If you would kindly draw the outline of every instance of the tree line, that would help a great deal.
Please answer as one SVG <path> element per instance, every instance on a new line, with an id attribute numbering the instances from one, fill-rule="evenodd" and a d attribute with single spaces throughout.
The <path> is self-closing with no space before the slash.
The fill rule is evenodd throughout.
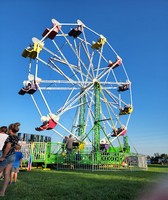
<path id="1" fill-rule="evenodd" d="M 162 153 L 163 154 L 156 153 L 155 152 L 153 156 L 149 156 L 149 154 L 147 157 L 148 163 L 155 164 L 168 164 L 168 154 Z"/>

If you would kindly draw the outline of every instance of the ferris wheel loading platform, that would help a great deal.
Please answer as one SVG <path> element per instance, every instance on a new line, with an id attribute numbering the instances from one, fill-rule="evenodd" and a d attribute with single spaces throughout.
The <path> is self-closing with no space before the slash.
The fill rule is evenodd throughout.
<path id="1" fill-rule="evenodd" d="M 60 170 L 64 169 L 67 170 L 71 169 L 72 170 L 80 170 L 99 171 L 122 170 L 147 170 L 147 163 L 145 155 L 140 155 L 135 153 L 119 152 L 107 152 L 103 151 L 95 152 L 89 150 L 89 148 L 85 148 L 85 150 L 79 151 L 75 147 L 69 155 L 65 150 L 64 152 L 62 148 L 63 143 L 55 142 L 34 142 L 32 143 L 28 143 L 22 146 L 21 150 L 24 156 L 23 162 L 27 167 L 27 165 L 31 156 L 32 162 L 32 166 L 37 167 L 50 168 Z"/>

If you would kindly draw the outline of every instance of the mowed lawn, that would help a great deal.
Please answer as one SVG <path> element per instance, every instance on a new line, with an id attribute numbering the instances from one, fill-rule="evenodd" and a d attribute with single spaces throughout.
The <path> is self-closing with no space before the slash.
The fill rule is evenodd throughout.
<path id="1" fill-rule="evenodd" d="M 159 166 L 152 165 L 154 166 L 149 167 L 147 171 L 117 171 L 101 172 L 71 171 L 66 171 L 34 169 L 31 171 L 23 171 L 19 172 L 18 183 L 9 185 L 6 193 L 5 197 L 0 197 L 0 199 L 7 200 L 60 200 L 100 200 L 118 200 L 137 199 L 140 195 L 149 191 L 152 184 L 156 184 L 163 178 L 168 174 L 168 166 L 164 166 L 158 165 Z M 2 180 L 0 183 L 0 188 L 2 185 Z"/>

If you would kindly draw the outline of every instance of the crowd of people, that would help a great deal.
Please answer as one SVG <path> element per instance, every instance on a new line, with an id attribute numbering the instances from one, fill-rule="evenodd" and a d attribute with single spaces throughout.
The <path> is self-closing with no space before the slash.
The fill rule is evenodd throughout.
<path id="1" fill-rule="evenodd" d="M 23 157 L 22 153 L 20 152 L 21 146 L 17 143 L 19 142 L 19 138 L 17 136 L 17 132 L 19 131 L 20 123 L 16 122 L 11 124 L 7 127 L 8 126 L 1 126 L 0 129 L 0 137 L 1 141 L 0 150 L 0 178 L 3 178 L 3 183 L 2 187 L 0 191 L 0 196 L 5 196 L 5 194 L 8 184 L 15 183 L 16 183 L 20 165 L 21 162 Z"/>
<path id="2" fill-rule="evenodd" d="M 6 190 L 9 184 L 14 184 L 17 182 L 18 172 L 19 174 L 19 169 L 22 168 L 22 161 L 23 155 L 20 150 L 21 150 L 21 146 L 19 142 L 19 139 L 17 135 L 18 131 L 19 131 L 20 123 L 15 123 L 11 124 L 7 127 L 8 126 L 1 126 L 0 129 L 0 175 L 0 179 L 3 180 L 3 184 L 1 189 L 0 190 L 0 197 L 5 195 Z M 74 147 L 74 145 L 79 145 L 79 142 L 76 142 L 76 139 L 72 137 L 72 134 L 68 137 L 66 136 L 63 141 L 64 145 L 62 146 L 63 152 L 65 149 L 67 154 L 71 154 Z"/>

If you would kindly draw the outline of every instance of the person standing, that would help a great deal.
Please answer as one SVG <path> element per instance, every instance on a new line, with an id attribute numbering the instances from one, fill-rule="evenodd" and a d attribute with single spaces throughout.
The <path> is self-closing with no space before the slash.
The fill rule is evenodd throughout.
<path id="1" fill-rule="evenodd" d="M 7 132 L 7 126 L 1 126 L 0 129 L 0 142 L 1 140 L 0 147 L 0 158 L 2 155 L 2 149 L 4 145 L 5 141 L 7 138 L 8 137 Z M 3 174 L 3 172 L 0 172 L 0 180 L 3 180 L 4 179 Z"/>
<path id="2" fill-rule="evenodd" d="M 2 149 L 4 145 L 4 143 L 7 137 L 8 137 L 7 132 L 7 126 L 1 126 L 0 129 L 0 142 L 1 140 L 0 147 L 0 158 L 2 155 Z"/>
<path id="3" fill-rule="evenodd" d="M 18 123 L 10 124 L 8 128 L 8 132 L 9 136 L 8 137 L 6 140 L 2 150 L 3 153 L 1 157 L 0 158 L 0 172 L 4 171 L 4 180 L 2 188 L 0 191 L 0 196 L 5 196 L 5 193 L 9 182 L 10 176 L 10 172 L 12 165 L 12 164 L 15 160 L 15 150 L 16 146 L 18 143 L 19 139 L 16 134 L 19 130 L 20 123 L 16 122 Z"/>
<path id="4" fill-rule="evenodd" d="M 10 182 L 10 184 L 12 183 L 16 183 L 19 171 L 19 167 L 23 168 L 22 167 L 22 161 L 23 155 L 21 151 L 20 153 L 21 147 L 18 143 L 16 146 L 15 152 L 15 156 L 16 156 L 15 160 L 12 165 L 10 180 L 9 184 Z"/>
<path id="5" fill-rule="evenodd" d="M 66 147 L 67 153 L 71 153 L 72 151 L 74 139 L 73 140 L 72 135 L 69 135 L 69 137 L 66 141 Z"/>

